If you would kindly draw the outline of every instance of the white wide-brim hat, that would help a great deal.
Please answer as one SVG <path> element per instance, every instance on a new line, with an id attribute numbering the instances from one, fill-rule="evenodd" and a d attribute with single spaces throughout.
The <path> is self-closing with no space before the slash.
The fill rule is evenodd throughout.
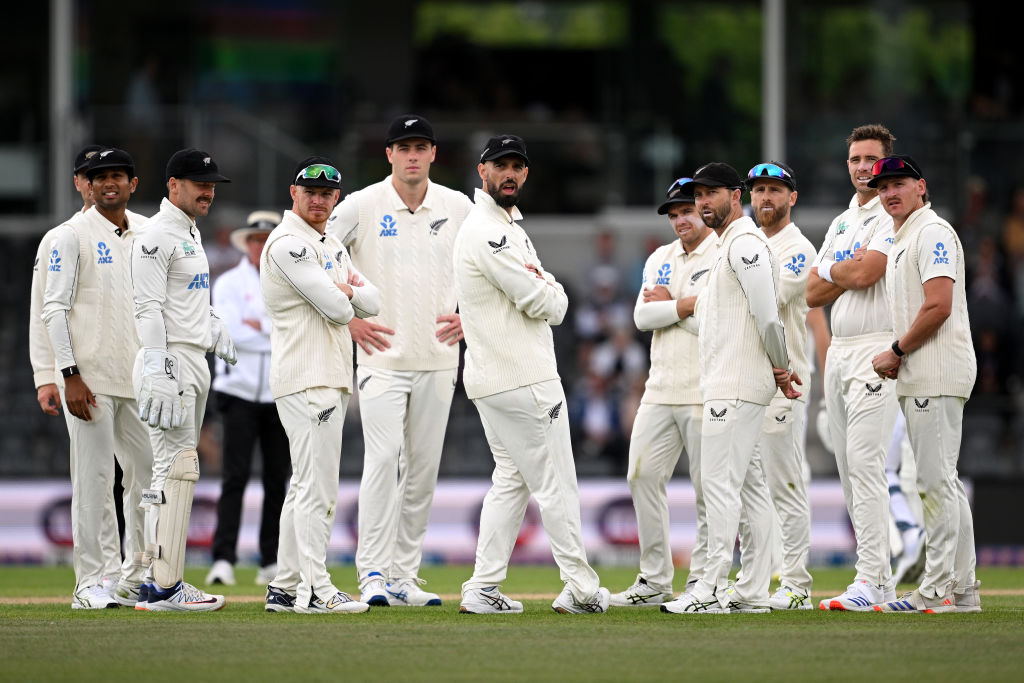
<path id="1" fill-rule="evenodd" d="M 247 219 L 247 227 L 239 228 L 232 231 L 230 235 L 230 242 L 235 248 L 244 253 L 248 253 L 247 240 L 250 235 L 257 234 L 269 234 L 282 220 L 281 214 L 274 211 L 261 210 L 252 212 Z"/>

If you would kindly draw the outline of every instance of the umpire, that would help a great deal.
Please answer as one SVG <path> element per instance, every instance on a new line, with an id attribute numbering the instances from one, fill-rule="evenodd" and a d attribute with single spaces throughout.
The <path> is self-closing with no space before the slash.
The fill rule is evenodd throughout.
<path id="1" fill-rule="evenodd" d="M 263 463 L 262 469 L 263 501 L 259 536 L 260 570 L 255 582 L 264 586 L 275 577 L 281 512 L 285 496 L 290 464 L 287 436 L 282 426 L 269 386 L 270 362 L 270 323 L 264 308 L 259 271 L 260 257 L 270 231 L 281 222 L 281 214 L 271 211 L 255 211 L 248 216 L 247 227 L 234 230 L 230 237 L 232 245 L 244 254 L 238 265 L 222 274 L 213 285 L 212 300 L 236 345 L 238 361 L 232 368 L 218 358 L 214 386 L 218 406 L 223 414 L 223 438 L 222 487 L 217 509 L 217 523 L 212 549 L 214 563 L 205 583 L 235 585 L 233 566 L 237 560 L 237 543 L 244 490 L 251 475 L 254 447 L 259 442 Z"/>

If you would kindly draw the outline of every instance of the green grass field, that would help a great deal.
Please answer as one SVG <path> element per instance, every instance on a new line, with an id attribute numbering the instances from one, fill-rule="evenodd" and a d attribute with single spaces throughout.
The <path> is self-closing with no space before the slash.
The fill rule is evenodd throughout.
<path id="1" fill-rule="evenodd" d="M 556 567 L 513 566 L 503 590 L 511 596 L 551 594 L 549 598 L 526 600 L 524 615 L 460 616 L 457 598 L 446 599 L 443 607 L 418 609 L 380 608 L 359 616 L 265 614 L 252 570 L 238 569 L 239 586 L 225 589 L 229 601 L 222 611 L 208 614 L 141 613 L 133 610 L 71 611 L 69 598 L 74 576 L 69 568 L 0 567 L 0 681 L 266 681 L 431 681 L 548 680 L 571 681 L 669 680 L 724 681 L 861 680 L 894 681 L 1024 681 L 1024 569 L 981 569 L 983 614 L 973 615 L 888 615 L 818 612 L 676 617 L 654 609 L 614 609 L 604 615 L 558 615 L 549 606 L 561 586 Z M 426 567 L 422 573 L 431 591 L 454 596 L 470 573 L 469 567 Z M 841 592 L 852 576 L 851 569 L 814 571 L 816 596 Z M 617 591 L 632 583 L 635 569 L 599 568 L 603 584 Z M 354 590 L 354 570 L 347 566 L 332 569 L 336 584 Z M 199 585 L 206 569 L 187 570 L 185 578 Z"/>

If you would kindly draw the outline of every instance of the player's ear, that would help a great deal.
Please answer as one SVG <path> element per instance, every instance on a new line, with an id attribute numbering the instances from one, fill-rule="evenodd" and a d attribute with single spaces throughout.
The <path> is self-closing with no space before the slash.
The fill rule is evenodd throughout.
<path id="1" fill-rule="evenodd" d="M 486 163 L 479 163 L 477 168 L 479 177 L 484 180 L 486 185 Z"/>

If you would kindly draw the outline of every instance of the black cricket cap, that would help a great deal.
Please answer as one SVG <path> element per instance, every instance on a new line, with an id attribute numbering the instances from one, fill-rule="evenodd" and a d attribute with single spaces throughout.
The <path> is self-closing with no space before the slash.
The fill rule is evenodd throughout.
<path id="1" fill-rule="evenodd" d="M 403 140 L 417 138 L 425 139 L 436 145 L 436 137 L 429 121 L 423 117 L 416 114 L 407 114 L 396 117 L 390 124 L 387 131 L 386 143 L 389 147 L 393 143 Z"/>
<path id="2" fill-rule="evenodd" d="M 91 181 L 100 170 L 114 168 L 125 168 L 130 179 L 135 176 L 135 168 L 133 159 L 126 151 L 115 148 L 104 148 L 92 155 L 89 160 L 86 170 L 86 176 Z"/>
<path id="3" fill-rule="evenodd" d="M 480 163 L 491 161 L 505 156 L 514 154 L 522 157 L 526 165 L 529 166 L 529 160 L 527 155 L 525 142 L 521 137 L 509 134 L 497 135 L 490 138 L 480 156 Z"/>
<path id="4" fill-rule="evenodd" d="M 173 178 L 186 179 L 196 182 L 232 182 L 227 177 L 220 175 L 218 167 L 209 153 L 193 148 L 176 151 L 167 163 L 166 172 L 166 180 Z"/>
<path id="5" fill-rule="evenodd" d="M 74 172 L 76 175 L 86 169 L 90 159 L 95 153 L 105 149 L 102 145 L 91 144 L 82 148 L 77 154 L 74 161 Z"/>

